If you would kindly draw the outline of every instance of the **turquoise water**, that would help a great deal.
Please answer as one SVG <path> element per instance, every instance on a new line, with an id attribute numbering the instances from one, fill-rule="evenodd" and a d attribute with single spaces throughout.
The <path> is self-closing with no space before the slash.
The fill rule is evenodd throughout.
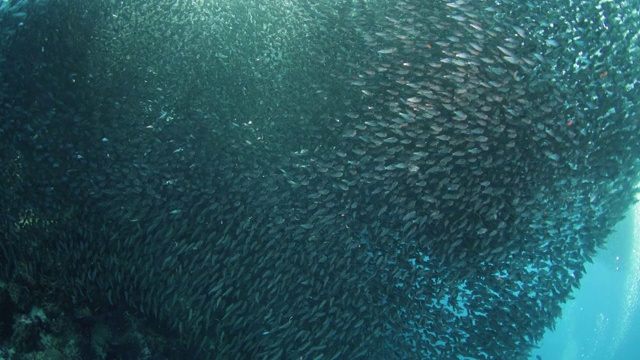
<path id="1" fill-rule="evenodd" d="M 640 275 L 640 205 L 636 205 L 627 215 L 625 219 L 616 226 L 613 234 L 609 237 L 606 248 L 599 253 L 593 263 L 586 266 L 587 273 L 582 281 L 581 286 L 574 294 L 575 300 L 568 301 L 563 307 L 563 314 L 557 322 L 555 331 L 548 330 L 538 350 L 534 350 L 530 359 L 534 360 L 537 354 L 543 359 L 572 360 L 627 360 L 640 359 L 640 303 L 639 299 Z"/>

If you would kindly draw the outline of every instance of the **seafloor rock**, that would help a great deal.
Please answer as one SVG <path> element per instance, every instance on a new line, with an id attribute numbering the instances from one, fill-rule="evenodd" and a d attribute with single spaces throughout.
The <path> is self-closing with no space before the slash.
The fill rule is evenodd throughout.
<path id="1" fill-rule="evenodd" d="M 16 320 L 13 329 L 13 333 L 11 337 L 11 342 L 16 351 L 21 352 L 30 352 L 42 349 L 42 345 L 40 341 L 40 324 L 26 315 L 19 315 Z"/>

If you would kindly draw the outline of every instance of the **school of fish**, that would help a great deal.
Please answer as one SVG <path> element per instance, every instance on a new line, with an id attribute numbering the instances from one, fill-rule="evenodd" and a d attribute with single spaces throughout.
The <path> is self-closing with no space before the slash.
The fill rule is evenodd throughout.
<path id="1" fill-rule="evenodd" d="M 639 76 L 640 46 L 638 1 L 538 0 L 403 0 L 243 0 L 94 0 L 0 0 L 0 223 L 2 267 L 27 261 L 67 284 L 67 298 L 108 307 L 125 307 L 171 329 L 195 357 L 208 359 L 526 359 L 580 283 L 584 268 L 637 197 L 640 170 Z"/>

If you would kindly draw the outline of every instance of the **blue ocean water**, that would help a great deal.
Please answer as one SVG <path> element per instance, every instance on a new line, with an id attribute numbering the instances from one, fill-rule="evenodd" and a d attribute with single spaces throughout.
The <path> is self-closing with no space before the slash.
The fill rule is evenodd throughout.
<path id="1" fill-rule="evenodd" d="M 538 349 L 533 351 L 530 359 L 537 360 L 536 355 L 545 360 L 631 360 L 640 359 L 640 302 L 639 298 L 640 278 L 640 203 L 636 205 L 616 227 L 607 242 L 607 247 L 599 252 L 593 263 L 586 266 L 587 272 L 581 283 L 581 287 L 573 294 L 575 299 L 564 303 L 562 317 L 558 320 L 554 331 L 548 330 Z"/>

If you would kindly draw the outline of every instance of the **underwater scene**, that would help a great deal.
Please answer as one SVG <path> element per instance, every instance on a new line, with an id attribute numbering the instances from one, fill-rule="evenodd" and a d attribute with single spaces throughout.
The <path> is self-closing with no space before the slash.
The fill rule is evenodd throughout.
<path id="1" fill-rule="evenodd" d="M 562 315 L 557 321 L 553 330 L 547 330 L 538 349 L 533 350 L 531 359 L 556 359 L 560 360 L 589 359 L 640 359 L 640 294 L 639 290 L 640 280 L 640 205 L 636 204 L 633 210 L 614 228 L 614 232 L 609 236 L 605 250 L 601 250 L 592 263 L 585 265 L 586 272 L 579 289 L 572 292 L 575 299 L 567 301 L 562 307 Z"/>
<path id="2" fill-rule="evenodd" d="M 639 359 L 640 211 L 637 206 L 640 178 L 640 0 L 0 0 L 0 359 L 277 359 L 596 360 Z"/>

